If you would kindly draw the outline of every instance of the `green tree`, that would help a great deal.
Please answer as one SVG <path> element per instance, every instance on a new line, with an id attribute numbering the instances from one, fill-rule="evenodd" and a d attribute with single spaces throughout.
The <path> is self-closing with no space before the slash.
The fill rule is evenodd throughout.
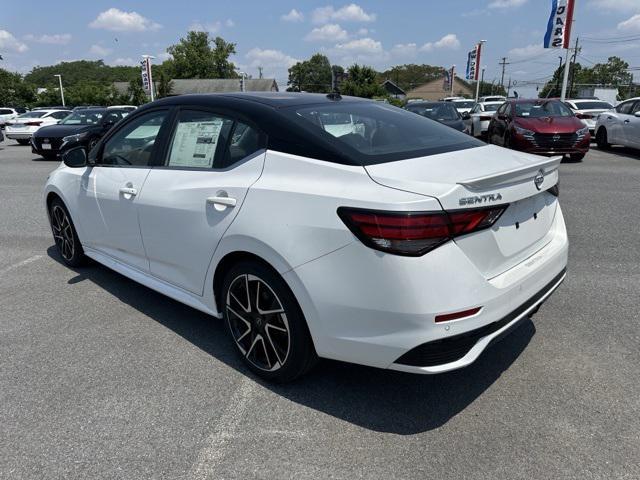
<path id="1" fill-rule="evenodd" d="M 167 68 L 172 78 L 237 78 L 234 64 L 229 61 L 229 57 L 236 53 L 236 44 L 227 42 L 220 36 L 212 40 L 207 32 L 190 31 L 185 38 L 181 38 L 178 43 L 169 47 L 167 51 L 173 58 L 163 63 L 163 67 Z"/>
<path id="2" fill-rule="evenodd" d="M 324 55 L 317 53 L 312 56 L 309 60 L 297 63 L 287 70 L 289 74 L 288 83 L 288 91 L 303 91 L 315 93 L 323 93 L 330 92 L 332 87 L 332 67 L 328 58 Z"/>
<path id="3" fill-rule="evenodd" d="M 172 89 L 172 82 L 168 75 L 164 70 L 160 70 L 158 74 L 158 78 L 157 97 L 159 98 L 163 98 L 171 95 Z"/>
<path id="4" fill-rule="evenodd" d="M 342 85 L 340 90 L 342 94 L 367 98 L 380 97 L 386 96 L 386 90 L 380 85 L 377 72 L 372 67 L 355 64 L 348 68 L 348 78 Z"/>
<path id="5" fill-rule="evenodd" d="M 0 69 L 0 105 L 7 106 L 30 106 L 36 99 L 35 89 L 24 81 L 20 74 L 7 71 L 8 70 Z"/>
<path id="6" fill-rule="evenodd" d="M 146 93 L 143 87 L 141 78 L 137 78 L 130 81 L 127 92 L 128 102 L 138 106 L 143 104 L 147 102 L 148 98 Z"/>
<path id="7" fill-rule="evenodd" d="M 407 91 L 432 80 L 440 78 L 444 75 L 445 69 L 441 67 L 424 64 L 419 65 L 415 64 L 407 64 L 395 66 L 378 74 L 378 82 L 383 83 L 386 79 L 390 80 L 404 90 Z"/>
<path id="8" fill-rule="evenodd" d="M 102 60 L 91 61 L 87 60 L 79 60 L 81 61 L 63 62 L 54 65 L 46 66 L 38 66 L 32 69 L 24 78 L 25 82 L 42 88 L 57 87 L 58 81 L 54 75 L 61 74 L 65 88 L 88 81 L 93 81 L 105 84 L 110 84 L 116 81 L 129 81 L 139 76 L 140 72 L 139 67 L 121 66 L 113 66 L 105 65 Z"/>

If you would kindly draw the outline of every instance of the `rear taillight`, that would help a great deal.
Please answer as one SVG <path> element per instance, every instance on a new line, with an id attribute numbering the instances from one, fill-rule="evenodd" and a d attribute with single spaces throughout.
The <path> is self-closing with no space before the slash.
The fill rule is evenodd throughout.
<path id="1" fill-rule="evenodd" d="M 588 114 L 576 114 L 576 117 L 579 119 L 590 119 L 595 118 L 592 115 Z"/>
<path id="2" fill-rule="evenodd" d="M 371 248 L 390 253 L 408 256 L 421 256 L 455 237 L 491 227 L 499 218 L 508 205 L 484 209 L 463 210 L 448 212 L 400 212 L 378 211 L 342 207 L 338 208 L 338 214 L 345 224 L 358 239 Z"/>
<path id="3" fill-rule="evenodd" d="M 481 121 L 490 121 L 492 118 L 492 116 L 480 116 L 479 119 Z"/>
<path id="4" fill-rule="evenodd" d="M 42 123 L 42 121 L 31 121 L 29 122 L 25 122 L 24 125 L 29 126 L 40 126 Z"/>

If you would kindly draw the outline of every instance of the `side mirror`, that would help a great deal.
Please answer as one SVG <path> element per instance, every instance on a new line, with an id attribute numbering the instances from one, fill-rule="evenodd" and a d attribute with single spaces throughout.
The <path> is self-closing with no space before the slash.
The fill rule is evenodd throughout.
<path id="1" fill-rule="evenodd" d="M 634 113 L 635 118 L 636 117 L 640 117 L 640 111 L 638 111 Z"/>
<path id="2" fill-rule="evenodd" d="M 76 147 L 69 150 L 62 154 L 62 158 L 63 162 L 67 167 L 74 168 L 79 168 L 87 166 L 87 152 L 85 147 Z"/>
<path id="3" fill-rule="evenodd" d="M 470 113 L 468 112 L 464 112 L 462 116 L 463 120 L 469 120 L 471 117 Z"/>

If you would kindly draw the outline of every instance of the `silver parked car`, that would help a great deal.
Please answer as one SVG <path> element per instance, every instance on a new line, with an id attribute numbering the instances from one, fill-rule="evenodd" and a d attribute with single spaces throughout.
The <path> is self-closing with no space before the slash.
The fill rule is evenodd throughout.
<path id="1" fill-rule="evenodd" d="M 613 144 L 621 145 L 634 148 L 640 148 L 640 96 L 621 103 L 613 110 L 600 114 L 597 118 L 595 127 L 596 137 L 596 141 L 600 149 L 607 149 Z"/>

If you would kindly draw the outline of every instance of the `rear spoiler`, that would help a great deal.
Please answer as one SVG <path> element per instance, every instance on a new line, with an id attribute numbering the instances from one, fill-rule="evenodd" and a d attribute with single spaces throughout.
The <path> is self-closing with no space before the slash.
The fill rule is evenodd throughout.
<path id="1" fill-rule="evenodd" d="M 504 184 L 515 183 L 532 179 L 541 169 L 546 177 L 558 169 L 563 157 L 561 156 L 555 156 L 527 166 L 517 168 L 496 174 L 464 180 L 456 183 L 465 187 L 470 190 L 484 190 L 490 187 L 496 187 Z"/>

